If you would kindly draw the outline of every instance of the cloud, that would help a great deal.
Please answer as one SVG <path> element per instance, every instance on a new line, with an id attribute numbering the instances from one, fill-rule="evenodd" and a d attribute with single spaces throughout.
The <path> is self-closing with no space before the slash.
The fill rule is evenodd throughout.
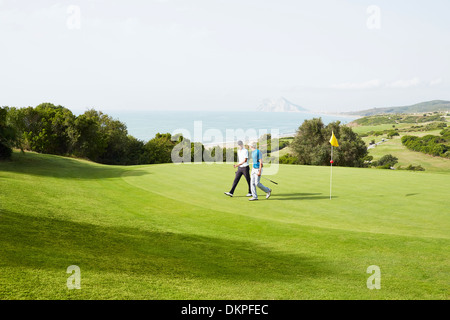
<path id="1" fill-rule="evenodd" d="M 407 80 L 399 80 L 389 83 L 386 84 L 386 87 L 391 88 L 409 88 L 418 86 L 421 82 L 419 78 L 418 77 L 414 77 L 414 78 Z"/>
<path id="2" fill-rule="evenodd" d="M 350 90 L 371 89 L 380 87 L 382 83 L 380 80 L 376 79 L 364 82 L 350 82 L 338 84 L 331 85 L 331 88 L 336 89 L 346 90 Z"/>
<path id="3" fill-rule="evenodd" d="M 443 79 L 442 78 L 439 78 L 435 79 L 429 82 L 429 86 L 437 86 L 443 83 Z"/>
<path id="4" fill-rule="evenodd" d="M 321 86 L 316 87 L 310 86 L 293 86 L 285 88 L 283 91 L 288 92 L 298 92 L 303 90 L 318 89 L 324 89 L 351 90 L 357 90 L 380 89 L 403 89 L 419 87 L 427 87 L 425 86 L 433 87 L 438 86 L 444 83 L 443 78 L 437 78 L 433 80 L 421 80 L 418 76 L 413 78 L 404 80 L 403 79 L 387 82 L 379 79 L 375 79 L 367 81 L 359 82 L 346 82 L 334 84 L 325 87 Z"/>

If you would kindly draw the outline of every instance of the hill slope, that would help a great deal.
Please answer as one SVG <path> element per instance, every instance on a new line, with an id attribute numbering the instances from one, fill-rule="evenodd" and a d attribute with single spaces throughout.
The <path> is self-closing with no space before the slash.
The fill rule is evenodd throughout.
<path id="1" fill-rule="evenodd" d="M 234 170 L 226 165 L 175 165 L 171 164 L 133 167 L 105 166 L 84 161 L 46 155 L 14 153 L 14 161 L 0 163 L 1 202 L 0 215 L 0 299 L 447 299 L 450 280 L 448 272 L 449 262 L 448 175 L 344 168 L 336 167 L 334 171 L 334 199 L 329 201 L 329 167 L 281 166 L 275 179 L 278 183 L 271 199 L 249 202 L 245 196 L 246 182 L 242 180 L 233 199 L 224 196 L 234 177 Z M 368 290 L 366 268 L 377 264 L 381 269 L 382 290 Z M 81 290 L 68 290 L 66 268 L 75 264 L 81 268 Z"/>
<path id="2" fill-rule="evenodd" d="M 415 113 L 438 112 L 440 111 L 445 112 L 450 111 L 450 101 L 434 100 L 435 101 L 424 102 L 409 106 L 392 107 L 384 108 L 375 108 L 366 110 L 350 112 L 343 113 L 346 114 L 351 115 L 368 116 L 382 114 L 409 113 L 407 114 Z"/>

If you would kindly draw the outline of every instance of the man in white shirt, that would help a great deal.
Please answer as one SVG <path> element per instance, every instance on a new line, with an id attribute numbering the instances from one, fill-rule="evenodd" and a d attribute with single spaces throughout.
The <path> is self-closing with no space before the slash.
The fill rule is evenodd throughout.
<path id="1" fill-rule="evenodd" d="M 225 192 L 224 194 L 228 196 L 233 197 L 234 192 L 240 180 L 242 175 L 244 175 L 247 181 L 248 187 L 248 192 L 247 197 L 251 197 L 252 195 L 250 187 L 250 181 L 249 164 L 248 160 L 249 158 L 249 154 L 248 150 L 244 147 L 244 145 L 242 141 L 238 141 L 238 164 L 233 166 L 238 168 L 238 169 L 236 173 L 234 181 L 231 189 L 230 192 Z"/>

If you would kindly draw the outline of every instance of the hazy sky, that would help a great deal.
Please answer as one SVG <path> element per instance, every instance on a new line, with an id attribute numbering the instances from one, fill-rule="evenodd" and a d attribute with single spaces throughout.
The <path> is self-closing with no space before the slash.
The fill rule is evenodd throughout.
<path id="1" fill-rule="evenodd" d="M 281 96 L 310 110 L 336 112 L 387 106 L 406 105 L 434 99 L 450 99 L 450 1 L 372 0 L 320 0 L 314 1 L 284 0 L 90 0 L 53 1 L 46 0 L 0 0 L 0 104 L 21 107 L 47 102 L 63 105 L 75 111 L 93 107 L 103 111 L 191 109 L 218 110 L 254 110 L 263 99 Z"/>

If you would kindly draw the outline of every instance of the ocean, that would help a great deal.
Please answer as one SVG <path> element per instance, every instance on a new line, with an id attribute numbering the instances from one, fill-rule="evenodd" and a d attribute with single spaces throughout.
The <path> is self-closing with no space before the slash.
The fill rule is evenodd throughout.
<path id="1" fill-rule="evenodd" d="M 158 133 L 169 133 L 173 134 L 181 132 L 192 141 L 199 142 L 206 144 L 222 143 L 235 140 L 249 140 L 256 139 L 265 133 L 270 133 L 274 136 L 294 135 L 298 128 L 306 119 L 321 118 L 325 124 L 338 120 L 343 124 L 353 121 L 354 117 L 349 117 L 334 115 L 307 113 L 247 112 L 247 111 L 238 112 L 198 111 L 141 111 L 137 112 L 107 112 L 111 116 L 126 124 L 129 134 L 141 140 L 146 141 L 150 140 Z"/>

